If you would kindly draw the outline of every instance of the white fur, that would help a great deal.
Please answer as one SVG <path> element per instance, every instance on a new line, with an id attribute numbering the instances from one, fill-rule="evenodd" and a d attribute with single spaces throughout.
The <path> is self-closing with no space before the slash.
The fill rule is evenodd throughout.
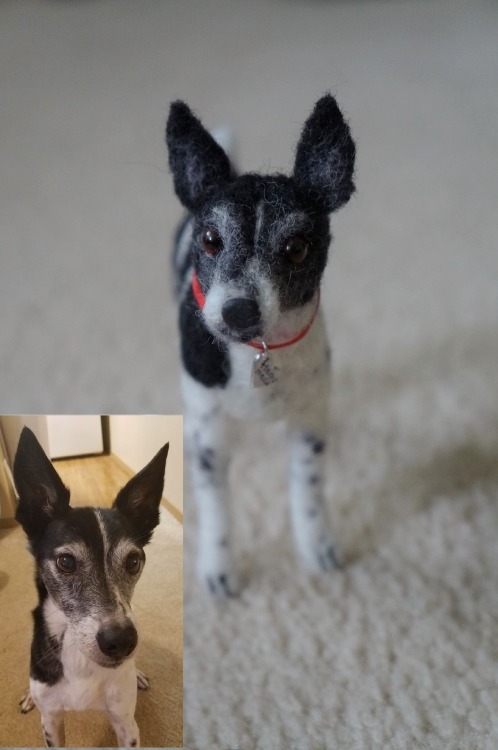
<path id="1" fill-rule="evenodd" d="M 198 572 L 213 593 L 230 596 L 238 593 L 239 577 L 233 557 L 230 534 L 230 495 L 227 484 L 227 470 L 230 447 L 228 426 L 230 418 L 257 420 L 263 422 L 285 419 L 288 428 L 290 465 L 290 481 L 289 494 L 292 524 L 297 547 L 304 562 L 314 571 L 331 569 L 338 562 L 330 534 L 323 493 L 323 473 L 324 453 L 315 453 L 311 445 L 325 442 L 328 431 L 328 399 L 330 375 L 324 322 L 320 310 L 307 335 L 295 344 L 269 353 L 279 370 L 279 380 L 271 385 L 253 389 L 250 384 L 252 364 L 257 350 L 246 344 L 229 343 L 228 348 L 232 375 L 223 389 L 206 388 L 184 372 L 182 382 L 186 411 L 186 432 L 193 450 L 192 470 L 193 488 L 198 500 L 199 522 L 199 545 Z M 281 318 L 278 325 L 271 330 L 275 341 L 284 340 L 302 329 L 314 311 L 316 299 L 301 309 Z M 210 465 L 209 471 L 203 465 L 207 460 Z"/>
<path id="2" fill-rule="evenodd" d="M 44 732 L 48 732 L 54 746 L 63 746 L 65 741 L 63 715 L 64 711 L 94 709 L 105 711 L 116 733 L 120 747 L 129 747 L 133 741 L 135 747 L 139 746 L 139 730 L 134 718 L 137 690 L 137 672 L 134 658 L 130 657 L 116 668 L 107 668 L 99 665 L 80 649 L 70 622 L 50 597 L 44 602 L 43 611 L 50 632 L 61 644 L 61 660 L 63 668 L 63 677 L 52 686 L 30 678 L 30 693 L 32 699 L 40 711 Z"/>

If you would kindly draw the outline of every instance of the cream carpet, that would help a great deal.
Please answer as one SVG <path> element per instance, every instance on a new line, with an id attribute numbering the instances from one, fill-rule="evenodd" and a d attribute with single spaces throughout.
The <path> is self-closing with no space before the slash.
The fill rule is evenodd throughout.
<path id="1" fill-rule="evenodd" d="M 186 492 L 185 686 L 185 746 L 192 750 L 334 750 L 428 748 L 491 750 L 498 746 L 498 263 L 496 207 L 498 191 L 498 5 L 490 0 L 209 0 L 104 0 L 85 2 L 6 0 L 0 4 L 0 72 L 2 91 L 0 214 L 0 335 L 1 411 L 179 412 L 176 313 L 169 291 L 170 236 L 181 211 L 173 195 L 162 138 L 169 101 L 185 97 L 210 127 L 228 123 L 237 134 L 239 162 L 244 169 L 287 170 L 302 121 L 322 92 L 332 89 L 349 117 L 358 144 L 357 195 L 332 223 L 336 239 L 323 293 L 335 357 L 334 448 L 327 474 L 331 511 L 349 567 L 326 580 L 312 581 L 299 570 L 287 534 L 284 458 L 273 430 L 253 428 L 235 454 L 233 477 L 240 555 L 250 583 L 241 601 L 222 606 L 212 603 L 194 583 L 195 514 Z"/>
<path id="2" fill-rule="evenodd" d="M 147 563 L 136 589 L 133 601 L 141 638 L 137 654 L 137 664 L 150 678 L 150 689 L 138 693 L 136 716 L 143 747 L 175 748 L 182 745 L 183 703 L 182 675 L 182 527 L 163 507 L 160 522 L 146 551 Z M 36 604 L 32 559 L 26 548 L 25 534 L 20 527 L 0 530 L 0 596 L 1 608 L 0 629 L 0 652 L 3 678 L 0 682 L 0 747 L 44 747 L 39 713 L 36 709 L 25 715 L 20 714 L 18 702 L 28 686 L 30 645 L 32 633 L 31 610 Z M 116 738 L 104 714 L 91 712 L 68 712 L 65 717 L 67 747 L 116 747 Z"/>

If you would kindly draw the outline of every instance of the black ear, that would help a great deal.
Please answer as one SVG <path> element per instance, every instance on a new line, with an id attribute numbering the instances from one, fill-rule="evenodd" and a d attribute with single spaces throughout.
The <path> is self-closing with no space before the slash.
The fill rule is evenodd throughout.
<path id="1" fill-rule="evenodd" d="M 183 101 L 175 101 L 171 106 L 166 129 L 166 140 L 169 151 L 169 162 L 173 177 L 176 194 L 184 206 L 191 211 L 197 211 L 216 190 L 230 180 L 231 168 L 227 155 Z"/>
<path id="2" fill-rule="evenodd" d="M 317 102 L 313 111 L 305 124 L 297 147 L 294 171 L 294 180 L 310 201 L 326 212 L 332 212 L 347 202 L 354 191 L 353 176 L 355 156 L 355 145 L 348 126 L 343 117 L 334 98 L 329 94 L 324 96 Z"/>
<path id="3" fill-rule="evenodd" d="M 19 502 L 16 513 L 16 518 L 23 527 L 27 535 L 31 539 L 41 536 L 50 521 L 65 514 L 69 509 L 70 492 L 65 486 L 34 434 L 29 428 L 24 427 L 20 437 L 14 463 L 13 472 L 15 485 L 19 496 Z"/>
<path id="4" fill-rule="evenodd" d="M 153 531 L 159 522 L 159 506 L 163 491 L 166 461 L 169 448 L 168 442 L 146 466 L 127 483 L 119 492 L 112 507 L 120 511 L 130 521 L 136 532 L 136 541 L 143 545 L 150 541 Z"/>

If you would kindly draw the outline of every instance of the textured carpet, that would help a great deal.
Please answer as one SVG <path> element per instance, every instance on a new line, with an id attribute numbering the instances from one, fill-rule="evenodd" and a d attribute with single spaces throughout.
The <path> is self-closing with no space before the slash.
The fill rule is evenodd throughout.
<path id="1" fill-rule="evenodd" d="M 183 705 L 182 676 L 182 527 L 165 509 L 161 510 L 161 521 L 147 550 L 147 563 L 134 595 L 134 609 L 140 629 L 141 639 L 137 655 L 137 664 L 150 678 L 150 690 L 139 691 L 135 716 L 140 729 L 142 747 L 177 747 L 182 745 Z M 32 560 L 26 548 L 25 534 L 20 527 L 0 530 L 0 603 L 2 616 L 0 622 L 0 647 L 2 674 L 9 677 L 0 681 L 0 704 L 1 708 L 0 747 L 39 747 L 44 745 L 39 713 L 36 709 L 26 715 L 20 714 L 18 703 L 27 688 L 29 676 L 29 658 L 32 629 L 31 611 L 36 602 Z M 68 712 L 65 719 L 67 747 L 116 747 L 116 739 L 107 719 L 100 711 Z"/>
<path id="2" fill-rule="evenodd" d="M 181 211 L 173 196 L 162 138 L 169 101 L 185 97 L 209 126 L 233 125 L 243 169 L 287 170 L 302 121 L 322 92 L 332 90 L 350 119 L 358 145 L 357 196 L 332 223 L 336 241 L 322 296 L 335 349 L 334 444 L 327 480 L 337 535 L 349 564 L 344 572 L 315 582 L 300 571 L 287 535 L 284 458 L 272 428 L 253 428 L 234 453 L 233 479 L 240 555 L 250 584 L 240 602 L 215 606 L 197 586 L 194 576 L 195 514 L 186 492 L 185 692 L 185 742 L 189 750 L 332 750 L 430 748 L 489 750 L 498 746 L 498 510 L 498 255 L 496 233 L 496 197 L 498 193 L 498 5 L 490 0 L 315 0 L 109 1 L 71 3 L 12 0 L 0 4 L 0 71 L 2 91 L 0 214 L 0 367 L 2 388 L 0 411 L 179 412 L 176 315 L 169 291 L 169 239 Z"/>

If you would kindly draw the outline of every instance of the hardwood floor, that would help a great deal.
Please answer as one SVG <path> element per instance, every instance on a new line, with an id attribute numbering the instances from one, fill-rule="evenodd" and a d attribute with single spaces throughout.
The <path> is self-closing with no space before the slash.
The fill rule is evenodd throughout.
<path id="1" fill-rule="evenodd" d="M 64 483 L 71 490 L 71 504 L 75 507 L 81 506 L 110 507 L 120 489 L 124 486 L 134 473 L 113 454 L 54 460 L 53 462 L 56 469 Z M 164 497 L 162 503 L 179 522 L 183 523 L 182 514 Z"/>
<path id="2" fill-rule="evenodd" d="M 76 506 L 91 506 L 110 507 L 118 492 L 127 482 L 133 476 L 133 472 L 113 455 L 101 455 L 58 460 L 53 462 L 56 469 L 64 483 L 71 491 L 71 505 Z"/>

